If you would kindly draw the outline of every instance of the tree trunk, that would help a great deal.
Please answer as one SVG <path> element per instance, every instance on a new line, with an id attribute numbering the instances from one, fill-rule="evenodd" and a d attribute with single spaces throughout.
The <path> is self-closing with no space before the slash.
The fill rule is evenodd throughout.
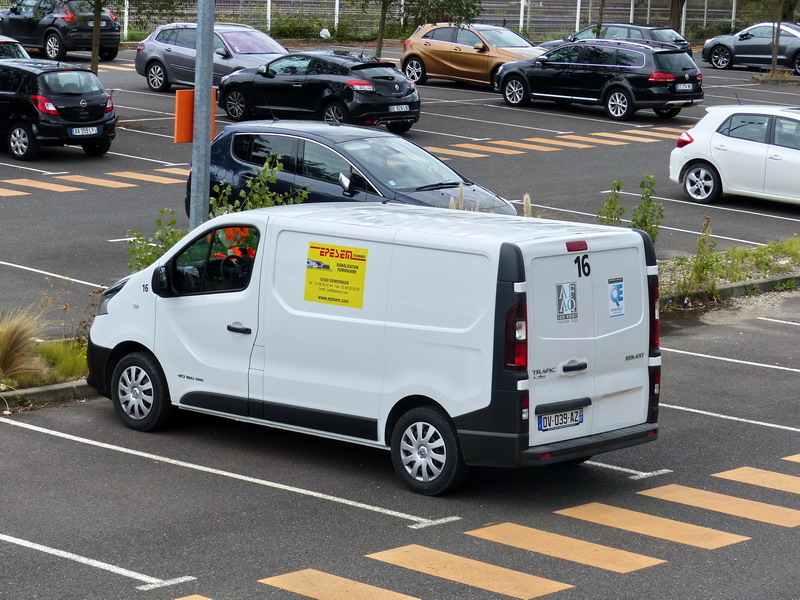
<path id="1" fill-rule="evenodd" d="M 102 0 L 95 0 L 93 4 L 93 18 L 92 41 L 91 61 L 90 66 L 91 70 L 96 74 L 98 71 L 99 51 L 100 45 L 100 28 L 102 9 Z"/>
<path id="2" fill-rule="evenodd" d="M 595 30 L 595 37 L 599 38 L 602 30 L 602 26 L 604 10 L 605 6 L 605 0 L 600 0 L 598 11 L 598 15 L 597 24 Z"/>
<path id="3" fill-rule="evenodd" d="M 669 27 L 679 32 L 680 30 L 683 8 L 687 0 L 670 0 L 670 12 Z"/>
<path id="4" fill-rule="evenodd" d="M 798 0 L 785 0 L 782 7 L 780 17 L 781 21 L 786 22 L 795 22 L 794 15 Z"/>
<path id="5" fill-rule="evenodd" d="M 381 56 L 384 36 L 385 26 L 388 10 L 392 0 L 383 0 L 381 3 L 381 10 L 376 47 L 376 56 L 380 58 Z"/>

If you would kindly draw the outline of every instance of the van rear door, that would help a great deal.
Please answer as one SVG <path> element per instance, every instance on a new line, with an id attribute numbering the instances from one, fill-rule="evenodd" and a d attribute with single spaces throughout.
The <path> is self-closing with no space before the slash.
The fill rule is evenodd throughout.
<path id="1" fill-rule="evenodd" d="M 523 250 L 530 267 L 527 277 L 529 345 L 530 397 L 530 446 L 536 446 L 605 432 L 646 422 L 649 392 L 648 359 L 649 323 L 645 253 L 641 236 L 633 231 L 595 231 L 583 231 L 573 237 L 541 242 Z"/>

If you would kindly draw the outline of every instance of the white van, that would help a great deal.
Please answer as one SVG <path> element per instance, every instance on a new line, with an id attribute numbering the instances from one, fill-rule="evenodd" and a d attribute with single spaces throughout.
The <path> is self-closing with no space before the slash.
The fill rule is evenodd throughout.
<path id="1" fill-rule="evenodd" d="M 316 204 L 278 207 L 229 214 L 203 223 L 154 264 L 105 290 L 90 333 L 88 382 L 111 400 L 125 425 L 145 432 L 163 426 L 177 407 L 387 449 L 400 479 L 419 494 L 440 494 L 462 482 L 470 465 L 513 467 L 585 460 L 594 454 L 656 440 L 661 365 L 658 335 L 658 273 L 653 245 L 647 234 L 629 229 L 426 207 Z"/>

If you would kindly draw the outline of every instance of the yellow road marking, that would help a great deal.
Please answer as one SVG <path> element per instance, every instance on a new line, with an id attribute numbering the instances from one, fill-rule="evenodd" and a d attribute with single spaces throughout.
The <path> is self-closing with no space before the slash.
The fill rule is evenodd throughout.
<path id="1" fill-rule="evenodd" d="M 620 529 L 684 544 L 707 549 L 714 549 L 747 540 L 749 538 L 721 531 L 625 509 L 599 503 L 587 504 L 554 512 L 559 514 Z"/>
<path id="2" fill-rule="evenodd" d="M 641 137 L 604 132 L 597 133 L 593 133 L 590 135 L 606 137 L 617 140 L 621 140 L 643 142 L 647 143 L 652 142 L 657 142 L 658 140 L 649 139 Z"/>
<path id="3" fill-rule="evenodd" d="M 627 145 L 627 142 L 606 140 L 577 135 L 563 135 L 559 138 L 562 138 L 586 142 L 591 142 L 592 144 L 615 145 Z"/>
<path id="4" fill-rule="evenodd" d="M 596 146 L 591 145 L 552 139 L 542 138 L 526 138 L 523 140 L 527 141 L 545 143 L 574 148 L 591 148 Z"/>
<path id="5" fill-rule="evenodd" d="M 417 600 L 416 598 L 312 569 L 308 569 L 260 580 L 261 583 L 318 600 Z"/>
<path id="6" fill-rule="evenodd" d="M 157 183 L 171 184 L 172 183 L 179 183 L 186 184 L 185 180 L 181 179 L 177 179 L 154 175 L 124 171 L 122 172 L 115 172 L 105 173 L 107 175 Z"/>
<path id="7" fill-rule="evenodd" d="M 367 557 L 405 568 L 522 600 L 527 600 L 571 588 L 570 585 L 455 555 L 417 545 L 410 545 L 368 555 Z"/>
<path id="8" fill-rule="evenodd" d="M 84 188 L 80 188 L 45 182 L 28 179 L 11 179 L 9 180 L 3 180 L 3 183 L 9 183 L 20 186 L 59 192 L 84 191 Z"/>
<path id="9" fill-rule="evenodd" d="M 514 547 L 619 573 L 627 573 L 666 562 L 666 561 L 602 545 L 510 523 L 504 523 L 468 532 L 466 534 Z"/>
<path id="10" fill-rule="evenodd" d="M 75 182 L 112 188 L 136 187 L 136 184 L 122 182 L 79 175 L 63 175 L 56 178 Z"/>
<path id="11" fill-rule="evenodd" d="M 669 127 L 656 127 L 655 130 L 661 131 L 678 133 L 682 133 L 686 130 L 685 128 Z M 688 127 L 692 127 L 691 125 L 689 126 L 685 126 Z"/>
<path id="12" fill-rule="evenodd" d="M 623 133 L 628 133 L 648 136 L 661 138 L 666 139 L 676 140 L 678 136 L 673 134 L 657 132 L 657 131 L 641 129 L 642 130 L 623 130 Z"/>
<path id="13" fill-rule="evenodd" d="M 2 188 L 0 188 L 0 196 L 10 197 L 11 196 L 29 195 L 29 193 L 21 191 Z"/>
<path id="14" fill-rule="evenodd" d="M 510 147 L 527 149 L 539 151 L 558 151 L 562 148 L 557 148 L 545 146 L 521 143 L 519 142 L 498 140 L 489 142 L 489 143 L 494 144 L 510 146 Z"/>
<path id="15" fill-rule="evenodd" d="M 492 153 L 505 154 L 524 154 L 520 151 L 500 148 L 495 148 L 483 145 L 464 143 L 459 144 L 454 144 L 454 146 L 466 148 L 474 150 L 484 151 Z"/>
<path id="16" fill-rule="evenodd" d="M 162 168 L 156 169 L 156 171 L 174 174 L 179 175 L 187 176 L 191 173 L 191 169 L 185 168 L 173 167 L 168 168 Z"/>
<path id="17" fill-rule="evenodd" d="M 450 155 L 470 158 L 487 157 L 488 155 L 449 149 L 434 147 L 425 147 L 426 150 L 433 153 Z"/>
<path id="18" fill-rule="evenodd" d="M 800 454 L 799 454 L 791 456 L 787 457 L 786 456 L 783 460 L 791 461 L 800 463 Z"/>
<path id="19" fill-rule="evenodd" d="M 101 70 L 107 70 L 128 71 L 135 71 L 135 66 L 133 67 L 128 67 L 109 65 L 102 65 L 98 67 Z"/>
<path id="20" fill-rule="evenodd" d="M 783 507 L 688 487 L 680 485 L 673 484 L 638 492 L 643 495 L 669 501 L 723 513 L 785 527 L 795 527 L 800 526 L 800 511 Z"/>
<path id="21" fill-rule="evenodd" d="M 797 494 L 800 494 L 800 477 L 773 472 L 765 470 L 748 467 L 741 468 L 715 474 L 713 476 L 740 482 Z"/>

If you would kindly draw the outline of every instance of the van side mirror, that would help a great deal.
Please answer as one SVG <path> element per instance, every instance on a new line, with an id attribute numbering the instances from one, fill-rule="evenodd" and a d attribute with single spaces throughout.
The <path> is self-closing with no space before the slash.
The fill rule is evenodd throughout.
<path id="1" fill-rule="evenodd" d="M 163 265 L 154 270 L 151 282 L 151 288 L 154 293 L 159 296 L 165 296 L 169 295 L 170 289 L 167 267 Z"/>

